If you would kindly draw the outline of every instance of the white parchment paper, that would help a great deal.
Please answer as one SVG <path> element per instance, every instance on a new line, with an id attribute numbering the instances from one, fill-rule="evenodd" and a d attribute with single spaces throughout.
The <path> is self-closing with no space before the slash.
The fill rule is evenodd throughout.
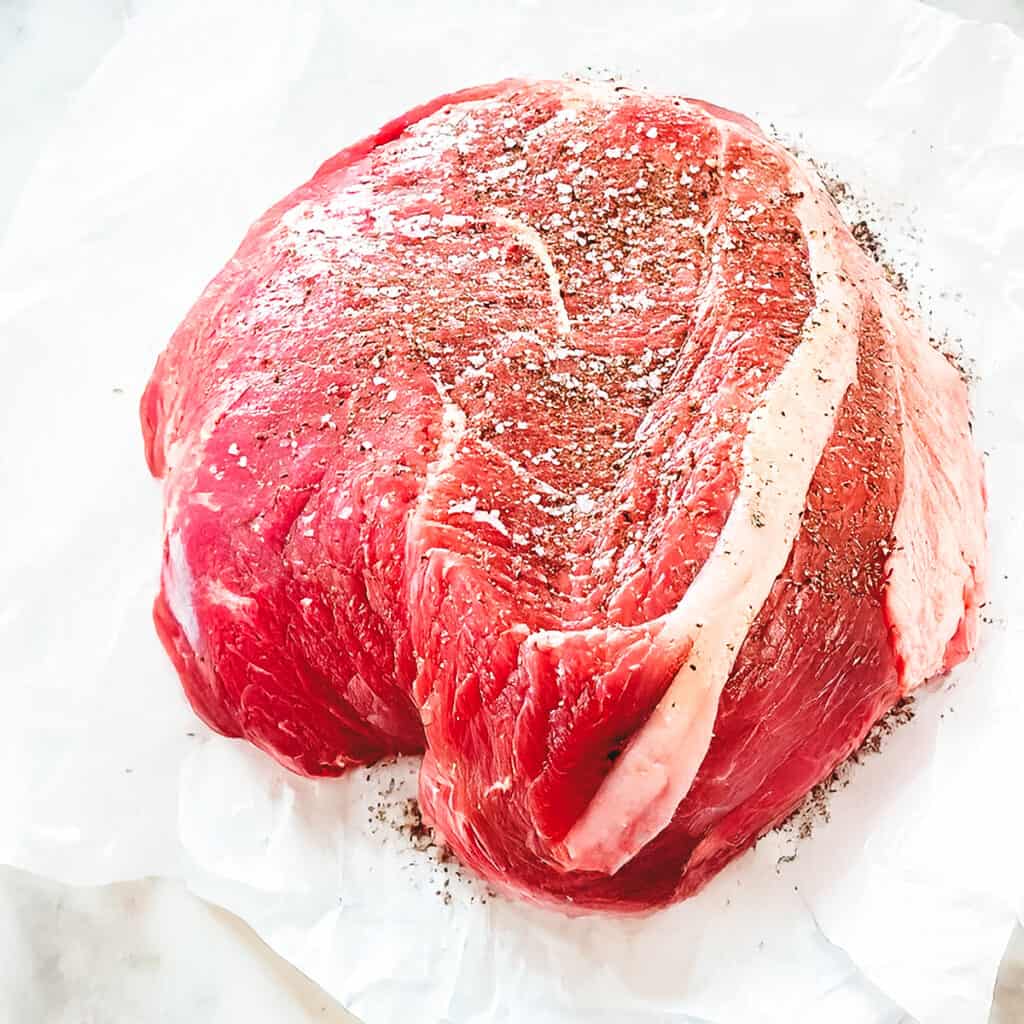
<path id="1" fill-rule="evenodd" d="M 1020 506 L 1024 491 L 1024 44 L 1007 30 L 965 23 L 907 0 L 618 4 L 593 2 L 418 5 L 184 0 L 142 6 L 77 96 L 18 201 L 0 250 L 0 619 L 5 726 L 0 753 L 0 861 L 69 881 L 91 883 L 155 874 L 183 876 L 200 895 L 229 907 L 369 1024 L 402 1020 L 748 1024 L 803 1021 L 979 1024 L 986 1020 L 995 972 L 1024 895 L 1024 819 L 1020 786 L 1024 709 L 1024 552 Z M 987 453 L 993 574 L 980 653 L 917 703 L 917 715 L 853 774 L 809 839 L 770 835 L 690 902 L 644 919 L 568 918 L 498 899 L 400 834 L 401 799 L 414 791 L 412 761 L 328 783 L 299 780 L 244 745 L 210 735 L 189 713 L 149 623 L 159 556 L 160 492 L 144 471 L 135 403 L 159 348 L 255 217 L 335 151 L 404 109 L 441 91 L 512 74 L 549 75 L 609 68 L 651 88 L 704 97 L 772 124 L 874 201 L 880 229 L 936 331 L 961 338 L 976 372 L 976 440 Z"/>

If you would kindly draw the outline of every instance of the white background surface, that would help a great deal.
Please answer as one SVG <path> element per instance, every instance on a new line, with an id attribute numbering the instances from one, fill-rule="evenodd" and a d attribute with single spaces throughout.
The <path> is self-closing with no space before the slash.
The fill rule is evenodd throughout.
<path id="1" fill-rule="evenodd" d="M 102 889 L 66 891 L 10 871 L 0 878 L 5 916 L 0 921 L 7 976 L 0 974 L 0 1018 L 13 1020 L 141 1020 L 159 1006 L 167 1020 L 337 1020 L 338 1009 L 286 967 L 271 967 L 273 956 L 243 927 L 195 902 L 179 885 L 142 882 Z M 330 81 L 329 64 L 366 40 L 326 39 L 313 46 L 319 21 L 301 16 L 288 19 L 297 34 L 221 70 L 241 87 L 258 92 L 265 84 L 261 63 L 290 64 L 313 53 L 314 74 L 306 74 L 283 119 L 279 108 L 267 109 L 267 124 L 275 129 L 260 142 L 225 119 L 219 123 L 224 148 L 236 143 L 243 172 L 218 184 L 203 179 L 203 169 L 179 160 L 196 119 L 226 117 L 213 95 L 206 109 L 185 108 L 179 122 L 124 123 L 153 158 L 222 191 L 223 202 L 203 210 L 203 231 L 189 221 L 197 212 L 175 208 L 164 227 L 168 251 L 156 256 L 146 247 L 149 275 L 165 270 L 173 285 L 155 301 L 144 324 L 121 321 L 122 289 L 132 288 L 132 267 L 107 282 L 109 331 L 142 331 L 135 357 L 108 363 L 101 347 L 75 353 L 82 390 L 95 395 L 97 430 L 104 437 L 124 438 L 111 471 L 129 476 L 141 472 L 132 389 L 143 378 L 162 339 L 241 234 L 247 222 L 330 152 L 369 126 L 348 112 L 316 132 L 303 123 L 304 91 L 317 89 L 316 61 L 325 62 L 321 80 Z M 47 153 L 48 140 L 57 133 L 71 139 L 97 121 L 117 130 L 117 110 L 91 111 L 78 90 L 111 71 L 106 55 L 154 4 L 44 4 L 24 2 L 0 8 L 0 231 L 12 216 L 19 187 Z M 171 876 L 181 872 L 179 836 L 153 827 L 153 821 L 176 822 L 177 789 L 163 787 L 153 763 L 186 757 L 196 728 L 173 689 L 157 689 L 148 678 L 127 701 L 121 690 L 102 711 L 124 721 L 124 743 L 109 753 L 115 784 L 98 790 L 69 763 L 61 776 L 87 820 L 92 805 L 113 806 L 120 832 L 95 839 L 93 848 L 79 850 L 72 823 L 53 821 L 50 834 L 36 834 L 35 861 L 64 879 L 81 881 L 70 858 L 99 856 L 103 845 L 132 850 L 135 863 Z M 153 517 L 153 534 L 124 537 L 102 507 L 90 510 L 91 497 L 113 481 L 98 480 L 89 461 L 75 458 L 70 465 L 40 468 L 40 499 L 73 496 L 94 545 L 134 544 L 140 566 L 153 562 L 159 501 L 155 493 L 139 492 L 136 514 Z M 98 576 L 77 600 L 103 602 L 113 593 L 139 613 L 119 624 L 119 636 L 136 640 L 111 645 L 109 672 L 121 674 L 153 657 L 148 614 L 152 573 L 125 581 L 114 564 L 108 577 Z M 100 248 L 95 239 L 53 232 L 54 220 L 27 259 L 35 261 L 42 289 L 49 261 L 87 263 Z M 174 91 L 175 76 L 189 74 L 189 64 L 219 60 L 217 30 L 245 34 L 246 25 L 219 22 L 214 14 L 197 27 L 194 52 L 167 54 L 166 89 Z M 54 587 L 53 600 L 60 602 L 59 580 L 30 581 L 34 544 L 62 543 L 57 533 L 28 542 L 22 530 L 9 530 L 0 544 L 3 561 L 26 586 Z M 89 639 L 90 619 L 61 615 L 56 632 L 19 641 L 38 646 L 30 653 L 44 664 Z M 900 1020 L 903 1014 L 855 973 L 841 979 L 847 1009 L 857 988 L 863 989 L 863 1015 L 846 1020 Z M 5 444 L 17 436 L 19 414 L 39 429 L 37 411 L 19 407 L 16 398 L 1 412 Z M 163 750 L 147 746 L 146 716 L 181 724 Z M 39 360 L 67 361 L 68 338 L 32 337 Z M 970 4 L 971 12 L 1024 24 L 1020 4 Z M 383 79 L 376 86 L 386 115 L 416 99 Z M 395 11 L 396 47 L 406 46 L 412 60 L 423 57 L 405 16 Z M 53 195 L 57 213 L 65 203 L 70 221 L 79 204 L 103 203 L 109 195 Z M 97 179 L 131 197 L 137 181 L 119 179 L 120 165 L 114 160 Z M 37 746 L 61 735 L 59 721 L 29 721 Z M 190 251 L 190 238 L 221 238 L 220 252 Z M 13 519 L 20 526 L 29 521 L 32 495 L 23 495 Z M 228 774 L 234 762 L 199 760 L 195 767 Z M 271 172 L 247 177 L 243 166 L 250 160 L 266 160 Z M 138 812 L 141 801 L 168 805 L 167 816 Z M 103 325 L 84 321 L 81 337 L 95 341 Z M 821 1019 L 819 1006 L 790 1019 Z M 24 850 L 7 850 L 5 859 L 22 863 Z M 2 762 L 0 766 L 16 779 L 20 764 Z M 60 394 L 54 396 L 53 424 L 59 424 Z M 267 150 L 295 146 L 286 159 Z M 191 280 L 170 269 L 194 266 Z M 1005 972 L 1007 990 L 1021 983 Z M 128 219 L 133 211 L 115 206 L 118 216 Z M 215 860 L 231 850 L 207 850 Z M 511 15 L 497 19 L 507 32 Z M 234 873 L 255 869 L 235 863 Z"/>

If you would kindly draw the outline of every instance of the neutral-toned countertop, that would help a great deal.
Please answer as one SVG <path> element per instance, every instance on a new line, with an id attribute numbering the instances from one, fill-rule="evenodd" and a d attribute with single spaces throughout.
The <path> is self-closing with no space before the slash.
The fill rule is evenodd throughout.
<path id="1" fill-rule="evenodd" d="M 7 867 L 0 874 L 0 1020 L 14 1024 L 140 1024 L 147 1021 L 229 1024 L 240 1021 L 280 1024 L 347 1024 L 355 1020 L 310 980 L 271 951 L 237 918 L 190 895 L 179 882 L 153 879 L 94 888 L 70 888 Z"/>
<path id="2" fill-rule="evenodd" d="M 172 880 L 144 880 L 96 888 L 70 888 L 5 867 L 0 870 L 0 1020 L 25 1024 L 122 1024 L 151 1020 L 291 1024 L 352 1022 L 353 1018 L 311 981 L 271 952 L 248 927 L 228 913 L 205 904 Z M 51 131 L 59 123 L 78 87 L 92 74 L 133 13 L 162 0 L 4 0 L 0 5 L 0 229 L 2 233 L 26 177 Z M 1009 946 L 997 986 L 992 1024 L 1024 1023 L 1024 932 L 1019 927 Z M 932 4 L 978 20 L 1001 22 L 1024 35 L 1024 0 L 929 0 Z"/>

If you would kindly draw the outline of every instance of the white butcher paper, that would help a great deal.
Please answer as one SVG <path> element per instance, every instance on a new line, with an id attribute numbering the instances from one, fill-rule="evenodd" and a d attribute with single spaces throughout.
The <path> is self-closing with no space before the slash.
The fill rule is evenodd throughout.
<path id="1" fill-rule="evenodd" d="M 1024 668 L 1024 42 L 1003 27 L 974 25 L 908 0 L 681 3 L 517 2 L 419 5 L 186 0 L 137 4 L 44 146 L 0 240 L 0 662 L 5 730 L 0 748 L 0 862 L 83 885 L 157 874 L 183 878 L 196 893 L 241 915 L 273 947 L 369 1024 L 416 1022 L 831 1024 L 984 1024 L 1000 957 L 1024 907 L 1024 802 L 1021 798 Z M 916 715 L 858 767 L 804 840 L 792 829 L 768 836 L 687 903 L 643 918 L 570 917 L 501 899 L 413 846 L 396 828 L 395 804 L 414 791 L 414 759 L 324 782 L 296 778 L 247 745 L 212 735 L 189 711 L 149 621 L 160 561 L 160 491 L 146 473 L 135 406 L 156 356 L 202 287 L 230 256 L 250 222 L 334 152 L 410 106 L 445 91 L 510 75 L 554 76 L 590 71 L 732 107 L 775 129 L 874 203 L 872 221 L 907 277 L 933 334 L 961 338 L 974 376 L 975 439 L 986 455 L 993 565 L 979 653 L 916 700 Z"/>

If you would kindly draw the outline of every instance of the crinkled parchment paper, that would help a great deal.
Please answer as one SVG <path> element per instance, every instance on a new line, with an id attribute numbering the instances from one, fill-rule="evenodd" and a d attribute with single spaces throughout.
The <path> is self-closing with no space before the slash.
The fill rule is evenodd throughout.
<path id="1" fill-rule="evenodd" d="M 183 1 L 142 7 L 81 90 L 22 193 L 0 253 L 0 491 L 0 618 L 5 729 L 0 754 L 0 861 L 76 883 L 170 874 L 246 918 L 268 942 L 370 1023 L 400 1021 L 662 1022 L 978 1022 L 985 1021 L 998 961 L 1022 908 L 1024 833 L 1020 784 L 1024 713 L 1022 487 L 1024 452 L 1024 43 L 1004 29 L 964 23 L 906 0 L 628 4 L 595 2 L 419 5 Z M 795 141 L 874 203 L 876 226 L 936 333 L 962 339 L 975 373 L 976 439 L 987 455 L 993 564 L 991 596 L 979 655 L 917 701 L 916 715 L 855 771 L 804 840 L 794 828 L 769 836 L 690 902 L 644 919 L 568 918 L 498 899 L 400 829 L 416 766 L 410 761 L 319 784 L 292 777 L 246 746 L 208 734 L 187 709 L 148 620 L 159 560 L 160 493 L 144 471 L 135 404 L 155 356 L 200 289 L 232 252 L 250 221 L 336 150 L 411 105 L 444 90 L 514 74 L 554 75 L 587 69 L 738 108 Z"/>

